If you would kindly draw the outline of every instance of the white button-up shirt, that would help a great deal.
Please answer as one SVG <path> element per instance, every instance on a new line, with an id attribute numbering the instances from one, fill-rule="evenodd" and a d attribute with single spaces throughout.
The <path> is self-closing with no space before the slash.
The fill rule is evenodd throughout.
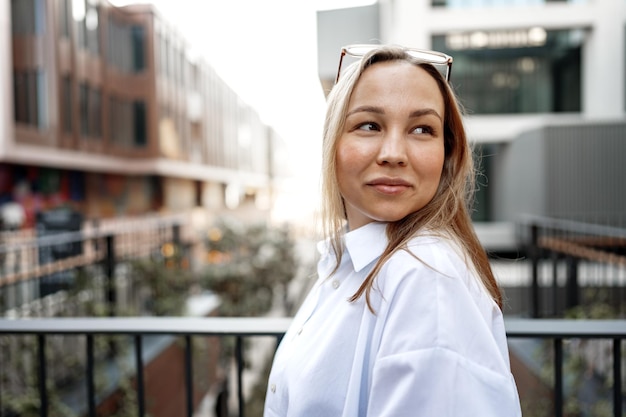
<path id="1" fill-rule="evenodd" d="M 370 223 L 345 235 L 345 250 L 339 269 L 331 276 L 336 259 L 326 244 L 319 244 L 322 254 L 318 267 L 319 278 L 300 308 L 276 353 L 269 379 L 264 416 L 314 417 L 401 416 L 424 417 L 496 417 L 521 416 L 518 394 L 510 369 L 503 318 L 500 310 L 450 241 L 437 236 L 422 236 L 412 239 L 409 245 L 410 254 L 404 250 L 398 251 L 385 263 L 376 280 L 370 297 L 375 313 L 369 311 L 363 296 L 355 302 L 348 301 L 374 266 L 387 244 L 384 223 Z"/>

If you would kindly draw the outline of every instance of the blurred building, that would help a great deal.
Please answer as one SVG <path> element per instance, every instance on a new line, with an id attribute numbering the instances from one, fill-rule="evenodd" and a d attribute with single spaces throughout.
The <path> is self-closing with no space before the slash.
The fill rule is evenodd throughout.
<path id="1" fill-rule="evenodd" d="M 492 250 L 514 249 L 514 223 L 527 215 L 548 216 L 588 222 L 626 226 L 626 187 L 622 179 L 626 177 L 626 24 L 626 2 L 618 0 L 382 0 L 370 6 L 318 12 L 319 77 L 326 92 L 334 83 L 341 46 L 354 43 L 396 43 L 412 47 L 438 50 L 454 56 L 451 82 L 465 108 L 468 135 L 475 144 L 484 176 L 480 178 L 474 217 L 481 239 Z"/>
<path id="2" fill-rule="evenodd" d="M 105 0 L 13 0 L 0 2 L 0 42 L 3 55 L 0 76 L 0 204 L 17 203 L 24 209 L 25 226 L 32 226 L 36 212 L 66 205 L 92 219 L 160 211 L 180 211 L 199 208 L 215 213 L 251 205 L 261 212 L 269 210 L 275 180 L 287 175 L 283 161 L 275 159 L 284 154 L 283 142 L 273 129 L 263 123 L 255 110 L 245 103 L 227 86 L 207 63 L 189 58 L 186 40 L 149 4 L 113 7 Z"/>

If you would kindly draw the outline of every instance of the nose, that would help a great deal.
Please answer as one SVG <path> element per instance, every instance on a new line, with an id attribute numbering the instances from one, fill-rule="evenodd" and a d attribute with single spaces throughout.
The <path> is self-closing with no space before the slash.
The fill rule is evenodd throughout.
<path id="1" fill-rule="evenodd" d="M 377 163 L 380 165 L 405 166 L 407 163 L 406 145 L 404 135 L 398 131 L 388 131 L 382 139 L 377 158 Z"/>

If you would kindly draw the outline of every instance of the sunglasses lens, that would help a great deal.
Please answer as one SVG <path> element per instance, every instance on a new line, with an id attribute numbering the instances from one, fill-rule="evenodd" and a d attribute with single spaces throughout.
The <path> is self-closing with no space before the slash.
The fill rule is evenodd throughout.
<path id="1" fill-rule="evenodd" d="M 373 49 L 379 46 L 380 45 L 353 45 L 345 48 L 346 53 L 353 56 L 358 57 L 360 57 L 364 55 Z"/>
<path id="2" fill-rule="evenodd" d="M 423 51 L 410 50 L 405 51 L 411 56 L 419 60 L 430 63 L 442 65 L 446 65 L 448 61 L 447 57 L 432 53 Z"/>
<path id="3" fill-rule="evenodd" d="M 450 66 L 452 62 L 452 58 L 444 54 L 426 50 L 411 49 L 407 48 L 405 50 L 407 54 L 416 59 L 425 63 L 429 63 L 435 65 L 446 79 L 449 81 Z M 344 67 L 349 65 L 350 61 L 354 61 L 357 58 L 362 57 L 372 50 L 381 46 L 379 45 L 350 45 L 342 48 L 342 55 L 336 81 L 340 78 L 342 63 Z M 343 62 L 347 56 L 354 58 L 351 60 L 346 60 L 349 62 Z"/>

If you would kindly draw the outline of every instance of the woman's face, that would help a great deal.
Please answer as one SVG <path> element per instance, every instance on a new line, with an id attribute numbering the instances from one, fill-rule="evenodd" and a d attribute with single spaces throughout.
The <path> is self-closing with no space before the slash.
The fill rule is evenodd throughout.
<path id="1" fill-rule="evenodd" d="M 444 160 L 444 138 L 443 133 L 444 101 L 436 82 L 426 71 L 405 61 L 390 61 L 375 64 L 365 70 L 356 85 L 349 103 L 344 130 L 337 143 L 337 177 L 340 191 L 344 199 L 349 229 L 353 230 L 373 221 L 396 221 L 424 207 L 434 196 L 440 181 Z"/>

